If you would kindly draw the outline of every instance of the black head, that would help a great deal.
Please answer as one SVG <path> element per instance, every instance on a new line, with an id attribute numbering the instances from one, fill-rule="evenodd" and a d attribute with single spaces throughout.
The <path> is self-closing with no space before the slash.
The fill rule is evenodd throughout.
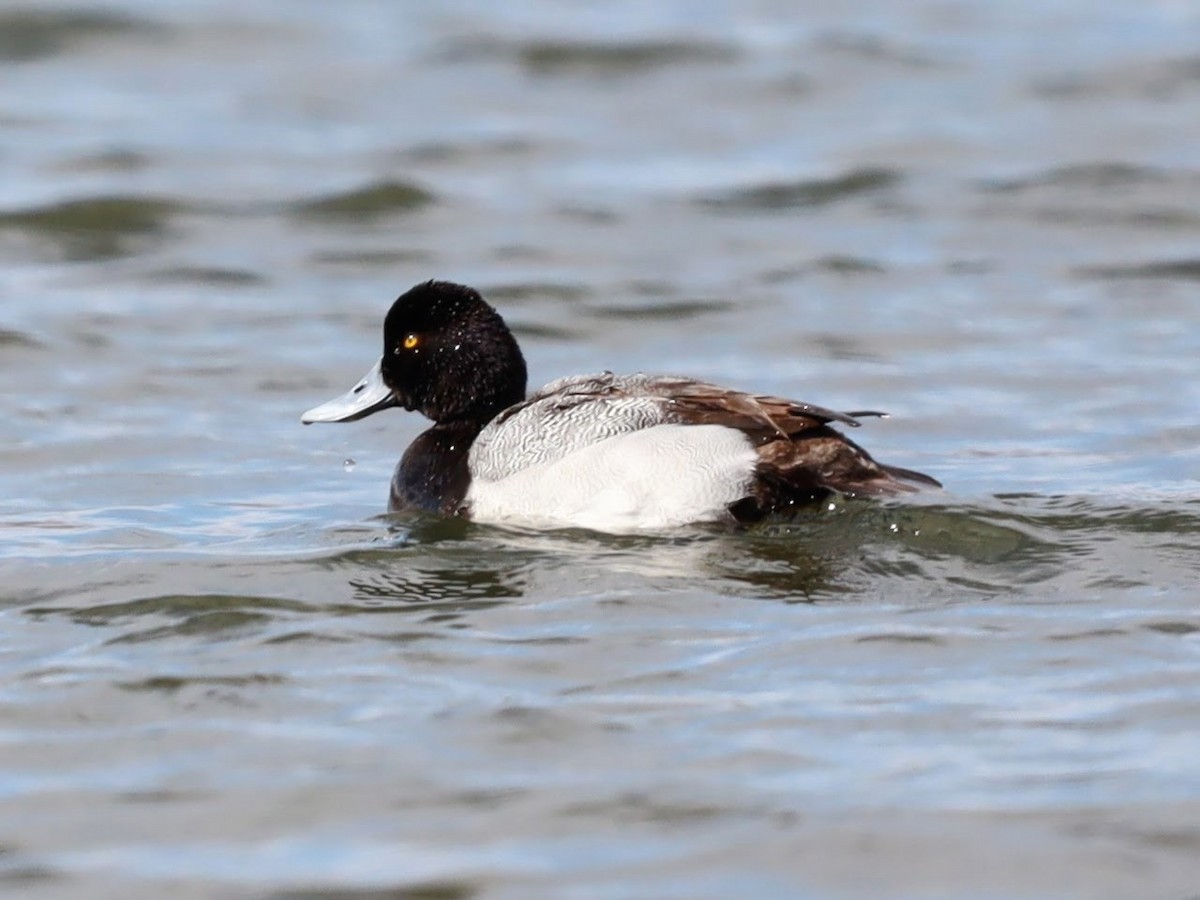
<path id="1" fill-rule="evenodd" d="M 526 365 L 517 343 L 501 317 L 473 288 L 449 282 L 429 281 L 413 287 L 397 299 L 385 318 L 382 378 L 402 405 L 438 422 L 464 420 L 484 423 L 504 409 L 524 399 L 527 376 Z"/>

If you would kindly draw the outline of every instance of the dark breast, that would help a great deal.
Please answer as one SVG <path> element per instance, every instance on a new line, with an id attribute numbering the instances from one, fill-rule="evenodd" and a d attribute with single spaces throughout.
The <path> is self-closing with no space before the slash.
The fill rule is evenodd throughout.
<path id="1" fill-rule="evenodd" d="M 478 432 L 478 427 L 451 424 L 434 426 L 417 437 L 405 452 L 394 473 L 389 502 L 389 511 L 394 512 L 410 509 L 418 509 L 450 515 L 456 515 L 461 508 L 470 482 L 467 460 L 469 449 Z"/>

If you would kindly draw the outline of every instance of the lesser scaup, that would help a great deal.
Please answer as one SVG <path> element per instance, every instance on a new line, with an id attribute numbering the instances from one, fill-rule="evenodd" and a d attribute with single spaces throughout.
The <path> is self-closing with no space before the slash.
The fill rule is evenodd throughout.
<path id="1" fill-rule="evenodd" d="M 349 393 L 305 412 L 303 423 L 352 421 L 393 406 L 418 411 L 436 423 L 413 441 L 395 469 L 389 504 L 391 511 L 418 508 L 485 521 L 548 527 L 576 526 L 611 532 L 667 528 L 706 520 L 748 522 L 838 493 L 854 496 L 890 496 L 941 485 L 923 473 L 881 464 L 829 424 L 858 427 L 858 417 L 883 415 L 872 412 L 841 413 L 786 399 L 750 394 L 682 377 L 602 374 L 562 377 L 526 398 L 526 365 L 519 346 L 498 312 L 469 286 L 431 280 L 413 287 L 397 299 L 384 320 L 384 356 Z"/>

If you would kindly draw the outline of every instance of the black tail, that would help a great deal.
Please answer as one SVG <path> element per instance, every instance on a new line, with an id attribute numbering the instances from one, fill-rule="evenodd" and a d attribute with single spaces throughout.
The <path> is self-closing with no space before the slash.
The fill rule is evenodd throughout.
<path id="1" fill-rule="evenodd" d="M 911 482 L 915 485 L 925 487 L 942 488 L 943 486 L 939 481 L 923 473 L 901 467 L 879 464 L 886 473 L 893 478 L 903 482 Z"/>

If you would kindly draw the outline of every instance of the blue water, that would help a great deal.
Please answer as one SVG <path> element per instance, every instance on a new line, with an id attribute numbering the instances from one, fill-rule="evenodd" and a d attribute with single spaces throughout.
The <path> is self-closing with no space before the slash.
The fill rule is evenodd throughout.
<path id="1" fill-rule="evenodd" d="M 130 2 L 100 6 L 0 1 L 0 393 L 0 891 L 23 897 L 881 897 L 1183 897 L 1195 892 L 1200 843 L 1199 491 L 1200 210 L 1200 12 L 1187 3 L 654 4 L 475 4 Z M 948 489 L 901 505 L 845 502 L 741 533 L 701 528 L 641 537 L 511 531 L 425 517 L 384 517 L 391 467 L 424 422 L 397 412 L 342 426 L 302 428 L 299 413 L 349 387 L 375 360 L 383 312 L 399 291 L 432 276 L 477 285 L 516 327 L 535 383 L 592 370 L 677 372 L 838 408 L 889 410 L 854 436 L 883 460 L 934 474 Z"/>

